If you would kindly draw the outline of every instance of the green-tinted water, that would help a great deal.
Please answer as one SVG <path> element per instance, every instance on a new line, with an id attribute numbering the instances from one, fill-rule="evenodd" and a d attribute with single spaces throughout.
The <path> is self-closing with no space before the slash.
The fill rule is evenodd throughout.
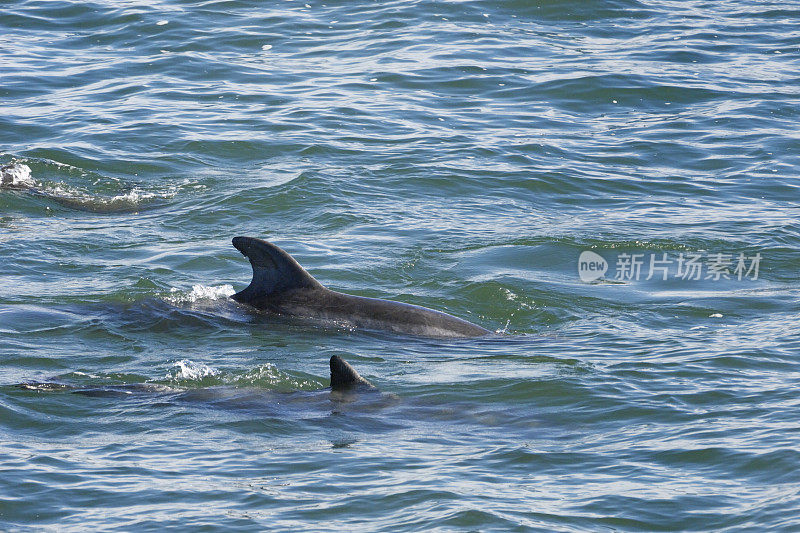
<path id="1" fill-rule="evenodd" d="M 0 163 L 29 167 L 34 189 L 0 189 L 0 530 L 430 530 L 789 530 L 798 529 L 798 316 L 800 7 L 786 2 L 414 2 L 98 1 L 92 2 L 11 0 L 0 6 Z M 229 243 L 235 234 L 264 237 L 285 248 L 321 282 L 343 292 L 399 300 L 444 310 L 498 332 L 487 339 L 447 341 L 332 328 L 252 313 L 226 298 L 250 280 L 250 265 Z M 327 393 L 327 359 L 340 354 L 384 392 L 341 403 Z M 89 395 L 17 388 L 27 381 L 57 381 L 91 391 Z M 586 279 L 605 263 L 605 276 L 587 283 L 579 277 L 579 255 L 587 250 Z"/>

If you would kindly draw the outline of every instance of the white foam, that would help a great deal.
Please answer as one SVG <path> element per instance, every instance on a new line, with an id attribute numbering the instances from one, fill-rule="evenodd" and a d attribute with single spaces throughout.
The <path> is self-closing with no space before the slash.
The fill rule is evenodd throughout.
<path id="1" fill-rule="evenodd" d="M 64 202 L 66 206 L 102 211 L 113 211 L 117 209 L 131 209 L 154 200 L 167 200 L 173 198 L 183 189 L 203 190 L 205 187 L 201 184 L 194 183 L 187 179 L 180 184 L 174 184 L 167 187 L 160 187 L 156 190 L 146 190 L 137 186 L 114 196 L 94 195 L 80 188 L 61 182 L 55 182 L 37 183 L 32 177 L 31 169 L 25 164 L 15 162 L 3 167 L 0 171 L 0 186 L 15 188 L 31 187 L 36 189 L 42 194 Z M 73 171 L 77 170 L 83 172 L 75 167 L 55 162 L 50 162 L 58 167 Z"/>
<path id="2" fill-rule="evenodd" d="M 234 374 L 223 378 L 224 383 L 240 387 L 262 387 L 266 385 L 270 388 L 289 389 L 295 390 L 316 389 L 322 387 L 322 383 L 312 380 L 306 380 L 290 376 L 279 371 L 277 367 L 271 363 L 264 363 L 256 368 L 242 374 Z"/>
<path id="3" fill-rule="evenodd" d="M 98 379 L 100 378 L 100 376 L 79 371 L 76 371 L 72 373 L 79 376 L 84 376 L 89 378 Z"/>
<path id="4" fill-rule="evenodd" d="M 113 196 L 106 200 L 108 203 L 121 202 L 137 203 L 144 200 L 161 196 L 159 194 L 152 192 L 144 191 L 138 188 L 134 188 L 123 194 Z M 167 194 L 161 197 L 169 197 Z"/>
<path id="5" fill-rule="evenodd" d="M 254 370 L 248 372 L 242 375 L 235 376 L 231 381 L 234 383 L 241 383 L 250 384 L 257 381 L 265 381 L 271 384 L 274 384 L 280 382 L 282 377 L 276 366 L 270 363 L 266 363 L 261 365 Z"/>
<path id="6" fill-rule="evenodd" d="M 158 192 L 145 190 L 135 187 L 124 193 L 113 196 L 96 196 L 62 183 L 40 185 L 39 191 L 43 194 L 63 203 L 68 206 L 81 209 L 112 212 L 117 209 L 124 210 L 134 209 L 153 199 L 168 199 L 174 197 L 178 192 L 178 188 L 174 186 L 167 190 Z"/>
<path id="7" fill-rule="evenodd" d="M 197 363 L 188 359 L 184 359 L 173 363 L 172 371 L 165 376 L 169 379 L 180 380 L 201 380 L 204 378 L 218 375 L 219 371 L 203 363 Z"/>
<path id="8" fill-rule="evenodd" d="M 31 170 L 27 165 L 19 163 L 13 163 L 5 167 L 4 166 L 0 172 L 0 185 L 17 187 L 24 186 L 34 186 L 35 183 L 31 176 Z"/>
<path id="9" fill-rule="evenodd" d="M 199 285 L 193 285 L 191 290 L 187 292 L 183 292 L 175 287 L 170 289 L 171 296 L 166 298 L 167 301 L 174 304 L 185 303 L 194 303 L 200 300 L 217 300 L 226 299 L 236 293 L 231 284 L 216 286 L 207 286 Z"/>

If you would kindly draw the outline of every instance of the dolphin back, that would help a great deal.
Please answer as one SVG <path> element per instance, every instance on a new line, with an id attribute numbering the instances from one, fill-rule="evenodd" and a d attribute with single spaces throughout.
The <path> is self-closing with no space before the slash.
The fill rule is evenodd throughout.
<path id="1" fill-rule="evenodd" d="M 249 286 L 231 297 L 241 303 L 250 303 L 257 300 L 269 297 L 270 295 L 294 289 L 320 289 L 325 288 L 316 280 L 293 258 L 286 252 L 277 246 L 261 239 L 249 237 L 235 237 L 232 241 L 233 245 L 249 260 L 253 269 L 253 277 Z"/>
<path id="2" fill-rule="evenodd" d="M 327 289 L 302 268 L 295 259 L 279 247 L 260 239 L 249 237 L 235 237 L 232 244 L 252 263 L 253 277 L 249 286 L 232 296 L 235 301 L 252 306 L 260 310 L 278 314 L 330 321 L 341 325 L 423 336 L 448 338 L 482 336 L 491 332 L 478 325 L 442 312 L 427 308 L 395 301 L 351 295 Z"/>

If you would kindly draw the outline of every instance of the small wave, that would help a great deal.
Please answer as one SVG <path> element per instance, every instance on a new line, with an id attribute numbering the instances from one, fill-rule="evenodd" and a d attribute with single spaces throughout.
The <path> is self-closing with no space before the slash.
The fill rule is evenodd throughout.
<path id="1" fill-rule="evenodd" d="M 123 193 L 111 196 L 93 195 L 61 184 L 44 185 L 36 192 L 60 204 L 70 208 L 85 211 L 104 213 L 134 211 L 147 206 L 152 203 L 157 204 L 159 200 L 167 200 L 177 195 L 177 187 L 172 187 L 166 191 L 160 192 L 148 191 L 135 187 Z"/>
<path id="2" fill-rule="evenodd" d="M 226 299 L 236 293 L 231 284 L 216 286 L 207 286 L 199 285 L 193 285 L 191 290 L 187 292 L 182 291 L 176 288 L 170 288 L 170 295 L 164 300 L 172 304 L 194 303 L 201 300 L 217 300 Z"/>
<path id="3" fill-rule="evenodd" d="M 24 382 L 16 386 L 21 389 L 26 390 L 41 392 L 66 391 L 70 390 L 70 386 L 62 383 L 48 382 Z"/>
<path id="4" fill-rule="evenodd" d="M 203 188 L 203 186 L 185 181 L 181 184 L 173 184 L 148 191 L 138 186 L 129 186 L 117 180 L 89 174 L 78 168 L 52 161 L 34 161 L 37 165 L 54 166 L 62 171 L 65 169 L 73 174 L 77 172 L 83 181 L 91 179 L 91 186 L 105 189 L 106 193 L 94 194 L 82 186 L 77 186 L 58 181 L 37 181 L 33 177 L 31 168 L 26 164 L 19 162 L 13 162 L 0 168 L 0 187 L 28 190 L 32 193 L 72 209 L 98 213 L 119 213 L 132 212 L 151 207 L 159 207 L 165 201 L 173 198 L 184 188 Z"/>
<path id="5" fill-rule="evenodd" d="M 223 378 L 224 383 L 240 387 L 264 387 L 275 390 L 313 390 L 322 388 L 323 384 L 317 380 L 300 378 L 281 372 L 273 363 L 265 363 L 252 370 L 239 374 L 231 374 Z"/>
<path id="6" fill-rule="evenodd" d="M 316 390 L 323 388 L 325 384 L 315 379 L 295 376 L 282 372 L 272 363 L 264 363 L 253 369 L 244 371 L 221 370 L 203 363 L 196 362 L 189 359 L 183 359 L 173 363 L 172 367 L 165 376 L 165 379 L 173 383 L 182 383 L 191 387 L 188 382 L 194 382 L 193 385 L 210 386 L 216 386 L 221 385 L 236 388 L 256 388 L 279 391 Z"/>
<path id="7" fill-rule="evenodd" d="M 276 366 L 270 363 L 265 363 L 253 370 L 240 375 L 231 376 L 228 381 L 235 384 L 246 385 L 253 385 L 263 383 L 272 385 L 283 382 L 284 376 L 278 370 Z"/>
<path id="8" fill-rule="evenodd" d="M 188 380 L 191 381 L 200 381 L 209 377 L 215 377 L 219 375 L 221 371 L 202 363 L 197 363 L 187 359 L 183 359 L 174 363 L 172 368 L 165 377 L 169 380 L 174 381 Z"/>

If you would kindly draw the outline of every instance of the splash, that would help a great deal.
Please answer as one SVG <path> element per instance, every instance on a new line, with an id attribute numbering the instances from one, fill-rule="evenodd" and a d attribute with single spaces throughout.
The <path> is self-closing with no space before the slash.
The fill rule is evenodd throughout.
<path id="1" fill-rule="evenodd" d="M 285 381 L 284 377 L 274 364 L 269 363 L 265 363 L 254 369 L 243 374 L 231 376 L 227 381 L 233 384 L 242 385 L 253 385 L 262 384 L 275 385 Z"/>
<path id="2" fill-rule="evenodd" d="M 27 165 L 19 163 L 13 163 L 0 168 L 0 186 L 17 188 L 32 187 L 36 185 L 35 181 L 31 178 L 31 170 Z"/>
<path id="3" fill-rule="evenodd" d="M 157 206 L 159 201 L 168 200 L 177 195 L 177 188 L 173 187 L 166 191 L 162 192 L 147 191 L 135 186 L 126 192 L 111 196 L 93 195 L 63 184 L 55 184 L 53 185 L 44 185 L 39 189 L 38 193 L 66 207 L 78 210 L 100 213 L 121 213 L 138 210 L 147 206 Z"/>
<path id="4" fill-rule="evenodd" d="M 322 388 L 323 384 L 319 381 L 312 379 L 307 379 L 296 377 L 281 371 L 272 363 L 264 363 L 256 368 L 242 373 L 232 373 L 224 377 L 223 381 L 228 384 L 238 387 L 253 387 L 266 388 L 272 390 L 316 390 Z"/>
<path id="5" fill-rule="evenodd" d="M 197 363 L 187 359 L 183 359 L 174 363 L 170 372 L 166 375 L 166 379 L 177 381 L 182 380 L 199 381 L 209 377 L 217 377 L 220 373 L 218 370 L 203 363 Z"/>
<path id="6" fill-rule="evenodd" d="M 253 369 L 244 371 L 221 370 L 205 364 L 193 361 L 189 359 L 183 359 L 173 363 L 172 367 L 164 378 L 174 383 L 182 383 L 186 386 L 191 386 L 188 382 L 193 382 L 202 386 L 213 386 L 222 385 L 237 388 L 254 388 L 276 391 L 318 390 L 323 387 L 323 383 L 314 379 L 306 379 L 281 372 L 273 363 L 265 363 Z"/>
<path id="7" fill-rule="evenodd" d="M 199 301 L 210 300 L 210 301 L 217 300 L 226 299 L 236 293 L 231 284 L 227 284 L 219 286 L 206 286 L 198 284 L 199 285 L 193 285 L 191 290 L 187 292 L 183 292 L 176 288 L 170 288 L 170 296 L 164 299 L 173 305 L 189 303 L 195 303 Z"/>
<path id="8" fill-rule="evenodd" d="M 181 184 L 174 184 L 149 190 L 136 186 L 129 186 L 115 179 L 93 175 L 76 167 L 52 161 L 36 161 L 39 165 L 54 166 L 62 173 L 66 170 L 69 174 L 78 174 L 82 180 L 91 180 L 91 187 L 106 189 L 108 194 L 96 194 L 89 192 L 85 186 L 77 186 L 63 182 L 37 181 L 33 179 L 30 167 L 24 163 L 16 162 L 0 167 L 0 187 L 29 190 L 33 194 L 45 198 L 66 207 L 77 210 L 98 213 L 118 213 L 137 212 L 143 209 L 160 207 L 166 201 L 175 197 L 182 189 L 204 189 L 203 185 L 186 180 Z"/>

